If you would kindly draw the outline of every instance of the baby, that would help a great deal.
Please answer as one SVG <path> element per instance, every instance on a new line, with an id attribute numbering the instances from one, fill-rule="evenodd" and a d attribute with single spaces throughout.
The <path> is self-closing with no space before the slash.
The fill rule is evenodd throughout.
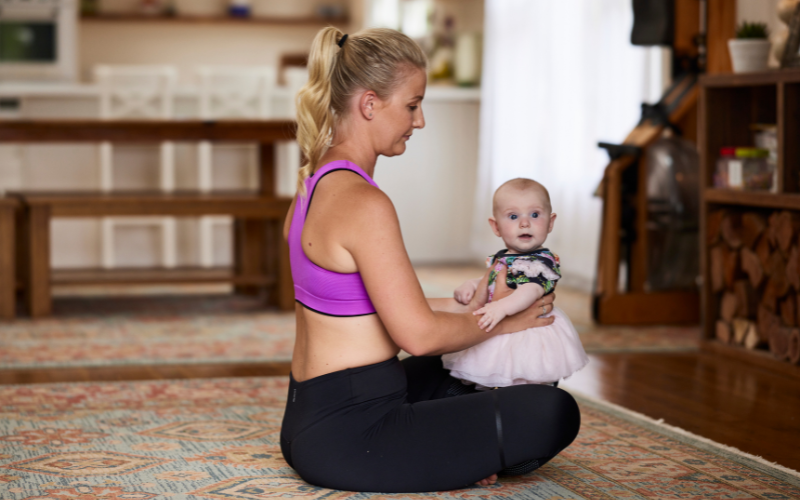
<path id="1" fill-rule="evenodd" d="M 555 223 L 556 214 L 552 212 L 549 194 L 545 187 L 532 179 L 517 178 L 504 183 L 495 192 L 493 200 L 493 216 L 488 220 L 495 235 L 502 238 L 507 248 L 488 258 L 488 302 L 474 313 L 481 316 L 479 326 L 489 332 L 505 317 L 526 309 L 542 296 L 552 292 L 560 275 L 560 261 L 556 255 L 542 246 Z M 551 325 L 493 337 L 485 342 L 459 352 L 447 354 L 442 357 L 445 366 L 454 377 L 477 384 L 478 388 L 487 388 L 526 384 L 555 383 L 582 368 L 588 360 L 577 333 L 567 316 L 555 306 L 550 314 L 556 318 Z M 467 305 L 474 296 L 481 278 L 464 282 L 454 293 L 456 301 Z M 504 297 L 495 296 L 496 278 L 506 268 L 506 283 L 512 292 Z"/>

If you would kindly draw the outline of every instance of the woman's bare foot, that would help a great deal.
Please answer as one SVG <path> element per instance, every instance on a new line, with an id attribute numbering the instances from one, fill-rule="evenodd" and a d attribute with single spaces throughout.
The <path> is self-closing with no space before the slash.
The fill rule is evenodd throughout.
<path id="1" fill-rule="evenodd" d="M 497 474 L 492 474 L 492 475 L 476 483 L 477 485 L 484 486 L 488 486 L 492 485 L 496 483 L 498 478 Z"/>

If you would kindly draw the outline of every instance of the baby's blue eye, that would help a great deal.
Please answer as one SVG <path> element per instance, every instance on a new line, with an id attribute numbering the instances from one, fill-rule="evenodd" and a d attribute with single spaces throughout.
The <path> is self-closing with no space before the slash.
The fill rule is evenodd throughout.
<path id="1" fill-rule="evenodd" d="M 514 214 L 513 214 L 508 217 L 512 220 L 516 220 L 518 216 Z"/>
<path id="2" fill-rule="evenodd" d="M 539 214 L 535 212 L 531 214 L 532 218 L 538 218 L 538 216 Z"/>

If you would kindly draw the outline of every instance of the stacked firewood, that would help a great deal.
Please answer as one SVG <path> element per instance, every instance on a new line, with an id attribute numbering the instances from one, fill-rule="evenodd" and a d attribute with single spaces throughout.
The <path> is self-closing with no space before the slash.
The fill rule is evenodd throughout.
<path id="1" fill-rule="evenodd" d="M 716 324 L 716 338 L 721 342 L 740 345 L 748 349 L 768 348 L 776 358 L 800 365 L 800 214 L 789 211 L 759 212 L 753 211 L 718 210 L 710 213 L 707 222 L 707 230 L 711 285 L 719 314 Z"/>

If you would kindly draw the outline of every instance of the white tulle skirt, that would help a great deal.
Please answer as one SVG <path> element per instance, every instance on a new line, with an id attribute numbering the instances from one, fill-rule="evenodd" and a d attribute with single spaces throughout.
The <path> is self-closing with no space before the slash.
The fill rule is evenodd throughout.
<path id="1" fill-rule="evenodd" d="M 552 383 L 568 377 L 586 365 L 588 358 L 581 343 L 577 332 L 568 317 L 555 306 L 547 316 L 555 316 L 555 322 L 545 327 L 532 328 L 510 334 L 498 335 L 470 348 L 457 352 L 443 355 L 444 367 L 450 370 L 453 377 L 488 387 L 502 387 L 527 384 Z"/>

